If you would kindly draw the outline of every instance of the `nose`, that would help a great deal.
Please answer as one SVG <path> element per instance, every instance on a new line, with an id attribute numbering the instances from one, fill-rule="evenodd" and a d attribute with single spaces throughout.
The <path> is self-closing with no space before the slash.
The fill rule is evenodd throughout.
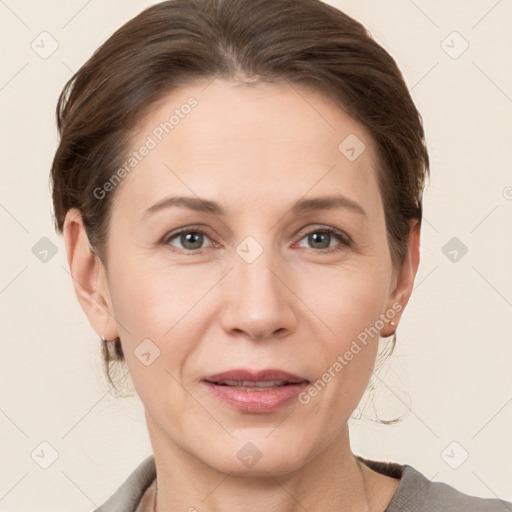
<path id="1" fill-rule="evenodd" d="M 230 334 L 244 335 L 250 339 L 257 341 L 283 337 L 295 331 L 298 319 L 297 309 L 300 302 L 292 290 L 290 274 L 286 270 L 284 264 L 271 257 L 270 250 L 265 250 L 254 262 L 248 263 L 235 252 L 233 267 L 224 283 L 225 303 L 221 316 L 221 321 L 223 329 Z"/>

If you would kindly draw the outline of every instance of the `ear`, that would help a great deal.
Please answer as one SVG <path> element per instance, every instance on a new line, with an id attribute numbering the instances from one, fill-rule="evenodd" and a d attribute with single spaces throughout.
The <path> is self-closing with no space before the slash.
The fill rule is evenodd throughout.
<path id="1" fill-rule="evenodd" d="M 92 251 L 80 211 L 76 208 L 71 208 L 66 215 L 63 228 L 63 232 L 68 262 L 74 288 L 78 299 L 93 329 L 101 336 L 108 340 L 116 338 L 118 334 L 117 327 L 111 302 L 106 270 L 99 257 Z"/>
<path id="2" fill-rule="evenodd" d="M 380 335 L 384 337 L 391 336 L 395 331 L 412 292 L 415 277 L 419 266 L 420 258 L 419 247 L 420 241 L 421 223 L 416 221 L 412 221 L 408 239 L 408 247 L 406 256 L 401 267 L 396 273 L 394 281 L 394 288 L 389 296 L 386 307 L 386 311 L 395 311 L 396 313 L 392 320 L 389 313 L 387 316 L 390 320 L 382 330 Z M 390 325 L 391 320 L 395 325 Z"/>

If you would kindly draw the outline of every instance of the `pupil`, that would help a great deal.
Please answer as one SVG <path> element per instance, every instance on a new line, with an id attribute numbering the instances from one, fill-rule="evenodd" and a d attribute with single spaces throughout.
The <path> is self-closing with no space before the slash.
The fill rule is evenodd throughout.
<path id="1" fill-rule="evenodd" d="M 192 232 L 185 235 L 185 243 L 188 244 L 192 244 L 193 248 L 200 248 L 202 244 L 202 240 L 201 236 L 202 236 L 200 233 Z M 187 247 L 184 243 L 183 246 Z M 196 238 L 195 242 L 194 238 Z"/>
<path id="2" fill-rule="evenodd" d="M 324 237 L 323 241 L 325 242 L 328 238 L 329 236 L 329 234 L 325 233 L 315 233 L 311 235 L 310 236 L 313 241 L 313 245 L 317 243 L 323 244 L 322 243 L 322 242 L 321 238 Z M 321 248 L 325 248 L 329 246 L 328 240 L 327 242 L 327 245 L 324 244 L 325 245 Z"/>

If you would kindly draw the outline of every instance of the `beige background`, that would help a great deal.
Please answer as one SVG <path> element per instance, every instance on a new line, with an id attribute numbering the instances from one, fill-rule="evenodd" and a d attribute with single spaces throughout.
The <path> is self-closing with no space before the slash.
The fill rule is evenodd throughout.
<path id="1" fill-rule="evenodd" d="M 375 402 L 381 417 L 407 416 L 397 425 L 385 426 L 366 421 L 352 421 L 352 443 L 354 452 L 379 460 L 392 460 L 413 465 L 431 479 L 446 482 L 469 494 L 512 500 L 512 438 L 511 320 L 512 316 L 512 98 L 511 33 L 512 5 L 511 1 L 334 0 L 330 2 L 364 23 L 379 42 L 397 59 L 424 119 L 432 162 L 432 178 L 426 189 L 421 263 L 413 295 L 398 330 L 398 348 L 386 369 Z M 53 111 L 64 83 L 114 30 L 153 2 L 138 0 L 78 0 L 58 1 L 0 0 L 0 32 L 2 39 L 2 65 L 0 69 L 1 151 L 0 227 L 2 236 L 0 275 L 0 307 L 2 338 L 0 405 L 0 511 L 90 511 L 107 499 L 141 460 L 151 452 L 141 405 L 137 397 L 115 399 L 102 376 L 99 341 L 75 299 L 62 240 L 53 232 L 48 184 L 49 167 L 58 141 Z M 455 236 L 469 249 L 457 262 L 450 261 L 441 249 Z M 45 236 L 57 247 L 57 253 L 43 263 L 31 250 Z M 40 57 L 43 36 L 47 51 L 55 39 L 59 47 L 47 58 Z M 50 460 L 51 449 L 39 443 L 46 441 L 59 455 L 47 470 L 38 465 Z M 470 47 L 455 59 L 466 42 Z M 39 54 L 30 45 L 39 45 Z"/>

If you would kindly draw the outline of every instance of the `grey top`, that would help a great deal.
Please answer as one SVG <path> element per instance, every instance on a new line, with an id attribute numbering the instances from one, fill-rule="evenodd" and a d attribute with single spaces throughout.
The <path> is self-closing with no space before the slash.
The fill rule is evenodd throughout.
<path id="1" fill-rule="evenodd" d="M 447 484 L 439 482 L 432 482 L 412 466 L 406 464 L 402 465 L 394 462 L 375 461 L 355 456 L 362 462 L 375 471 L 392 477 L 401 479 L 397 489 L 385 512 L 512 512 L 512 503 L 496 499 L 489 499 L 470 496 L 459 491 Z M 156 475 L 154 456 L 150 455 L 140 463 L 110 498 L 99 508 L 93 512 L 135 512 L 147 490 L 146 498 L 149 503 L 148 494 L 154 487 Z"/>

